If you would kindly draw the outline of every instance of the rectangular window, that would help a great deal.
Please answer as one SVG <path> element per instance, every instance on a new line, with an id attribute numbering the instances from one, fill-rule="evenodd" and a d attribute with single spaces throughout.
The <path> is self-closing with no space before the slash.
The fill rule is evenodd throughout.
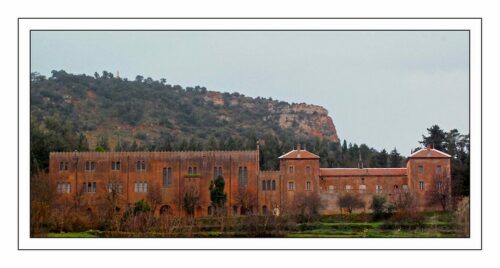
<path id="1" fill-rule="evenodd" d="M 121 162 L 119 161 L 113 161 L 111 164 L 111 168 L 114 172 L 115 171 L 121 170 Z"/>
<path id="2" fill-rule="evenodd" d="M 418 166 L 418 171 L 419 173 L 423 173 L 423 166 L 421 165 Z"/>
<path id="3" fill-rule="evenodd" d="M 113 193 L 121 193 L 122 191 L 122 185 L 118 182 L 110 182 L 112 183 L 108 183 L 108 192 Z"/>
<path id="4" fill-rule="evenodd" d="M 381 185 L 376 185 L 376 193 L 382 193 L 383 189 Z"/>
<path id="5" fill-rule="evenodd" d="M 345 190 L 346 192 L 350 192 L 352 188 L 351 185 L 345 185 Z"/>
<path id="6" fill-rule="evenodd" d="M 96 193 L 96 182 L 84 182 L 83 185 L 83 192 L 86 193 Z"/>
<path id="7" fill-rule="evenodd" d="M 424 182 L 423 181 L 419 181 L 419 188 L 420 190 L 424 190 Z"/>
<path id="8" fill-rule="evenodd" d="M 239 188 L 245 188 L 247 187 L 248 177 L 248 171 L 247 167 L 239 167 L 238 180 L 238 184 Z"/>
<path id="9" fill-rule="evenodd" d="M 442 172 L 442 166 L 440 165 L 439 164 L 436 168 L 436 174 L 441 174 Z"/>
<path id="10" fill-rule="evenodd" d="M 440 181 L 439 180 L 436 184 L 437 190 L 441 190 L 442 186 L 442 182 Z"/>
<path id="11" fill-rule="evenodd" d="M 288 190 L 290 191 L 294 191 L 295 189 L 294 184 L 295 183 L 291 181 L 289 182 L 288 183 Z"/>
<path id="12" fill-rule="evenodd" d="M 306 175 L 310 175 L 310 166 L 306 166 Z"/>
<path id="13" fill-rule="evenodd" d="M 359 186 L 359 192 L 361 193 L 365 193 L 366 191 L 366 185 L 362 184 L 360 185 Z"/>
<path id="14" fill-rule="evenodd" d="M 195 165 L 193 168 L 193 174 L 199 174 L 197 172 L 197 168 Z"/>
<path id="15" fill-rule="evenodd" d="M 146 170 L 146 165 L 144 160 L 139 160 L 141 161 L 137 161 L 136 164 L 136 171 L 141 172 Z"/>
<path id="16" fill-rule="evenodd" d="M 311 190 L 311 183 L 312 182 L 308 181 L 306 183 L 306 190 Z"/>
<path id="17" fill-rule="evenodd" d="M 60 193 L 70 193 L 71 191 L 71 184 L 69 183 L 64 182 L 62 183 L 57 183 L 57 192 Z"/>
<path id="18" fill-rule="evenodd" d="M 294 172 L 294 166 L 289 166 L 289 174 L 293 174 Z"/>
<path id="19" fill-rule="evenodd" d="M 334 193 L 335 187 L 334 185 L 329 185 L 328 188 L 328 192 L 330 193 Z"/>
<path id="20" fill-rule="evenodd" d="M 60 162 L 59 169 L 61 171 L 63 171 L 68 170 L 69 164 L 68 162 Z"/>
<path id="21" fill-rule="evenodd" d="M 167 187 L 171 187 L 172 181 L 172 168 L 168 167 L 169 168 L 163 168 L 163 173 L 162 184 L 164 188 Z"/>
<path id="22" fill-rule="evenodd" d="M 267 189 L 270 190 L 271 190 L 271 180 L 267 180 Z"/>
<path id="23" fill-rule="evenodd" d="M 272 191 L 275 191 L 276 189 L 276 181 L 274 180 L 272 180 Z"/>
<path id="24" fill-rule="evenodd" d="M 86 161 L 85 164 L 85 170 L 88 171 L 95 171 L 96 163 L 93 161 Z"/>
<path id="25" fill-rule="evenodd" d="M 262 191 L 266 191 L 266 181 L 264 180 L 262 180 Z"/>
<path id="26" fill-rule="evenodd" d="M 139 181 L 140 182 L 135 182 L 134 189 L 135 192 L 144 193 L 146 193 L 148 190 L 148 186 L 147 182 L 143 182 Z"/>

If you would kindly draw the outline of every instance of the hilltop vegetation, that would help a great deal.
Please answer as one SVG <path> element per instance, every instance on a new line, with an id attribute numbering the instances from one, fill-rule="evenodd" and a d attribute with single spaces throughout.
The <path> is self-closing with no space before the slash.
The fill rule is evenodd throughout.
<path id="1" fill-rule="evenodd" d="M 400 167 L 404 165 L 404 159 L 395 148 L 389 152 L 384 149 L 379 152 L 365 144 L 348 143 L 345 139 L 340 143 L 333 121 L 324 107 L 314 105 L 289 103 L 268 98 L 251 98 L 238 93 L 222 93 L 208 90 L 202 86 L 188 87 L 168 84 L 165 79 L 155 80 L 138 75 L 134 81 L 113 77 L 112 73 L 105 71 L 93 76 L 69 74 L 62 70 L 53 72 L 49 79 L 34 72 L 31 77 L 31 171 L 48 168 L 49 151 L 123 151 L 220 150 L 254 150 L 258 140 L 261 145 L 261 169 L 274 170 L 278 168 L 278 156 L 289 151 L 299 142 L 308 150 L 320 156 L 322 167 L 357 167 L 360 155 L 366 167 Z M 459 193 L 468 195 L 469 175 L 469 137 L 452 130 L 445 132 L 436 125 L 428 129 L 429 136 L 423 138 L 422 144 L 431 144 L 453 156 L 452 169 L 459 183 Z"/>

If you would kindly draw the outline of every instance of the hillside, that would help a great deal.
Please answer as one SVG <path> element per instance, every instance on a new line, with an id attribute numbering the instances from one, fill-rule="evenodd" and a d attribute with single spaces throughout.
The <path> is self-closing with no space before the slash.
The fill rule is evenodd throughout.
<path id="1" fill-rule="evenodd" d="M 134 82 L 119 78 L 113 78 L 111 73 L 105 72 L 101 75 L 89 76 L 68 74 L 63 71 L 57 71 L 48 79 L 35 75 L 32 80 L 31 89 L 31 117 L 38 120 L 57 114 L 65 121 L 70 121 L 78 132 L 84 133 L 90 144 L 90 148 L 95 148 L 100 139 L 107 139 L 111 150 L 120 145 L 131 145 L 135 142 L 140 146 L 150 146 L 167 137 L 172 141 L 194 140 L 204 146 L 212 136 L 215 140 L 227 140 L 231 137 L 234 141 L 243 143 L 250 138 L 269 136 L 288 136 L 296 142 L 319 138 L 338 143 L 339 141 L 334 124 L 326 109 L 320 106 L 304 104 L 290 104 L 286 102 L 262 98 L 251 98 L 238 93 L 224 93 L 207 90 L 203 87 L 185 87 L 167 84 L 165 80 L 155 81 L 149 78 L 143 79 L 139 76 Z"/>

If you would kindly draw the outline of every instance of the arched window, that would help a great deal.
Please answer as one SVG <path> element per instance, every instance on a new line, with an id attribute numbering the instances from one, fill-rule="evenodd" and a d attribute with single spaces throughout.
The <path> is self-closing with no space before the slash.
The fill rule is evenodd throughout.
<path id="1" fill-rule="evenodd" d="M 266 181 L 264 180 L 262 180 L 262 191 L 266 191 Z"/>
<path id="2" fill-rule="evenodd" d="M 272 191 L 275 191 L 276 189 L 276 182 L 277 181 L 273 180 L 272 181 L 271 187 Z"/>
<path id="3" fill-rule="evenodd" d="M 269 180 L 267 180 L 267 189 L 270 190 L 271 190 L 271 181 Z"/>

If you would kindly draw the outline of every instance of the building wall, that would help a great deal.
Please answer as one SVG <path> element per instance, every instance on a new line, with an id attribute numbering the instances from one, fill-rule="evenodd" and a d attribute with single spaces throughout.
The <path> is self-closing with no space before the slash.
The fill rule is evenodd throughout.
<path id="1" fill-rule="evenodd" d="M 381 175 L 373 176 L 367 175 L 359 176 L 354 172 L 338 175 L 320 175 L 319 158 L 310 159 L 284 158 L 280 159 L 280 169 L 276 171 L 260 171 L 259 162 L 259 150 L 253 151 L 210 151 L 188 152 L 108 152 L 104 153 L 92 152 L 56 152 L 50 154 L 49 176 L 53 186 L 63 183 L 71 185 L 70 195 L 80 195 L 81 205 L 93 211 L 99 202 L 109 194 L 108 187 L 109 183 L 117 183 L 122 186 L 118 196 L 117 209 L 123 210 L 142 199 L 147 200 L 155 193 L 161 196 L 161 202 L 155 208 L 157 213 L 168 207 L 168 213 L 181 216 L 186 215 L 181 208 L 183 194 L 191 188 L 199 190 L 200 202 L 195 211 L 195 216 L 208 216 L 211 204 L 209 190 L 210 183 L 214 178 L 214 167 L 221 168 L 225 183 L 225 189 L 227 196 L 227 209 L 230 214 L 245 213 L 250 210 L 256 212 L 283 213 L 292 206 L 294 198 L 298 195 L 318 193 L 326 206 L 321 213 L 329 214 L 341 212 L 337 205 L 338 197 L 348 191 L 361 195 L 365 201 L 365 208 L 359 210 L 368 212 L 373 195 L 377 194 L 376 185 L 383 187 L 380 193 L 387 196 L 389 200 L 407 184 L 409 191 L 415 192 L 421 209 L 434 209 L 427 205 L 428 193 L 433 190 L 438 180 L 451 185 L 450 159 L 445 157 L 441 158 L 409 158 L 407 162 L 406 175 Z M 239 181 L 240 166 L 247 169 L 247 184 L 243 188 Z M 171 185 L 163 185 L 163 172 L 164 168 L 171 168 Z M 136 183 L 147 183 L 147 192 L 136 191 Z M 96 193 L 84 192 L 84 184 L 92 186 L 95 184 Z M 86 164 L 90 161 L 95 163 L 95 170 L 86 170 Z M 112 162 L 120 162 L 120 170 L 112 170 Z M 267 181 L 276 181 L 274 190 L 267 187 Z M 145 163 L 145 170 L 137 169 L 137 161 Z M 196 174 L 188 174 L 189 167 L 196 168 Z M 250 202 L 242 202 L 243 196 L 251 196 Z M 419 186 L 419 181 L 425 183 L 422 190 Z M 444 175 L 439 177 L 438 166 Z M 366 189 L 361 189 L 360 185 L 365 185 Z M 261 186 L 265 180 L 266 187 Z M 293 187 L 288 186 L 293 182 Z"/>

